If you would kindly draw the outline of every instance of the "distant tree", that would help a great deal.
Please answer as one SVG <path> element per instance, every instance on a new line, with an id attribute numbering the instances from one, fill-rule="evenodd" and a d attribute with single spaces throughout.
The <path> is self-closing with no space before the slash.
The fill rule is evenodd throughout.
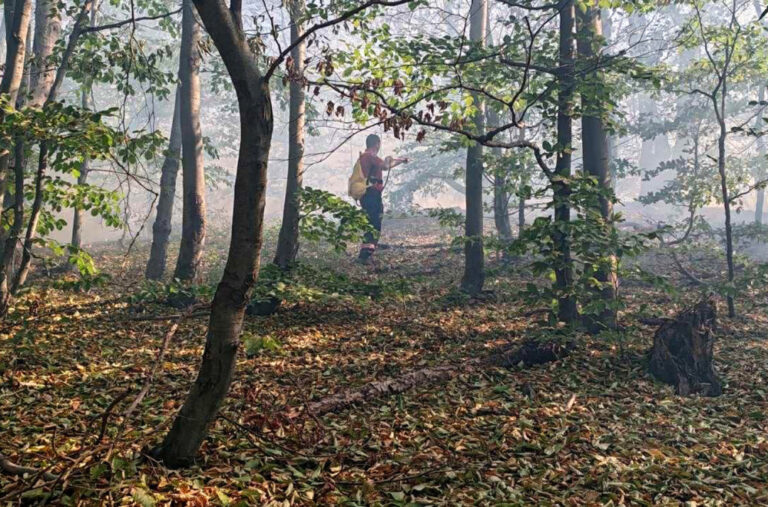
<path id="1" fill-rule="evenodd" d="M 163 277 L 166 267 L 168 242 L 172 229 L 173 206 L 175 200 L 177 176 L 180 164 L 181 148 L 180 95 L 180 91 L 177 86 L 170 135 L 168 145 L 161 170 L 160 191 L 155 212 L 155 220 L 153 226 L 153 237 L 148 261 L 145 273 L 147 278 L 151 280 L 158 280 Z"/>
<path id="2" fill-rule="evenodd" d="M 465 231 L 465 253 L 464 272 L 461 282 L 461 289 L 473 296 L 481 292 L 484 284 L 483 211 L 483 163 L 482 159 L 483 145 L 477 142 L 470 142 L 467 153 L 465 184 L 466 188 L 465 198 L 466 206 Z M 488 19 L 488 7 L 487 0 L 473 0 L 470 9 L 470 31 L 469 38 L 476 46 L 481 48 L 485 46 L 486 30 Z M 472 131 L 477 135 L 483 135 L 485 130 L 485 109 L 483 97 L 478 92 L 472 96 L 476 111 L 472 120 L 474 125 Z"/>
<path id="3" fill-rule="evenodd" d="M 597 1 L 578 10 L 578 49 L 580 66 L 586 66 L 592 70 L 586 72 L 580 86 L 582 113 L 581 119 L 583 164 L 585 172 L 594 178 L 597 184 L 599 209 L 594 215 L 597 219 L 596 227 L 604 230 L 606 235 L 613 235 L 613 186 L 605 104 L 609 103 L 606 84 L 599 68 L 600 55 L 599 51 L 603 44 L 601 14 Z M 616 304 L 618 285 L 617 263 L 616 256 L 609 251 L 598 260 L 594 275 L 597 282 L 600 301 L 596 310 L 586 315 L 588 326 L 594 332 L 616 327 Z"/>
<path id="4" fill-rule="evenodd" d="M 291 21 L 291 31 L 290 40 L 294 47 L 291 54 L 290 65 L 287 70 L 287 77 L 290 81 L 289 90 L 289 133 L 288 168 L 282 220 L 274 262 L 283 270 L 288 270 L 295 261 L 299 246 L 300 192 L 302 186 L 304 167 L 303 159 L 304 153 L 305 95 L 304 61 L 306 57 L 306 42 L 302 40 L 304 11 L 304 0 L 292 0 L 287 4 Z"/>
<path id="5" fill-rule="evenodd" d="M 574 33 L 575 27 L 575 9 L 573 0 L 563 0 L 558 4 L 559 16 L 559 40 L 557 86 L 558 84 L 556 127 L 557 145 L 556 162 L 551 181 L 553 196 L 553 220 L 552 239 L 555 261 L 553 268 L 555 273 L 555 283 L 557 302 L 557 316 L 559 320 L 568 324 L 575 324 L 578 317 L 577 301 L 574 295 L 574 270 L 571 250 L 570 219 L 571 207 L 570 200 L 571 192 L 570 185 L 573 141 L 572 128 L 575 58 L 576 54 Z"/>
<path id="6" fill-rule="evenodd" d="M 199 71 L 200 65 L 200 28 L 196 18 L 192 0 L 183 0 L 182 27 L 179 75 L 179 100 L 182 154 L 183 200 L 181 240 L 174 277 L 186 281 L 193 281 L 199 279 L 206 231 L 205 181 L 203 159 L 203 142 L 200 121 L 200 104 L 201 96 Z"/>
<path id="7" fill-rule="evenodd" d="M 80 207 L 75 207 L 72 225 L 71 245 L 76 249 L 80 249 L 82 245 L 82 225 L 85 213 L 85 210 Z M 91 95 L 93 91 L 93 85 L 94 81 L 92 77 L 88 77 L 83 82 L 81 88 L 81 107 L 86 110 L 93 109 L 93 104 L 91 99 Z M 90 168 L 89 161 L 86 157 L 82 163 L 79 172 L 77 180 L 78 185 L 85 185 L 87 181 Z M 90 28 L 95 27 L 97 11 L 94 7 L 90 14 Z M 56 30 L 55 38 L 58 38 L 58 30 Z"/>

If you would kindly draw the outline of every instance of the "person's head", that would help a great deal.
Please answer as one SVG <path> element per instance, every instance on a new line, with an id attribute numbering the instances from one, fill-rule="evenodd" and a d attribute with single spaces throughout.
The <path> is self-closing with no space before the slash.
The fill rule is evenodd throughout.
<path id="1" fill-rule="evenodd" d="M 381 140 L 379 136 L 374 134 L 369 134 L 366 139 L 366 149 L 376 153 L 378 152 L 381 146 Z"/>

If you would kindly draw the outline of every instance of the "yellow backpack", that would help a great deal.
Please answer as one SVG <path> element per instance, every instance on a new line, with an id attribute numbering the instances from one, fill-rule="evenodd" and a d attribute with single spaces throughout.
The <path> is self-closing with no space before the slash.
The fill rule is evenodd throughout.
<path id="1" fill-rule="evenodd" d="M 364 196 L 368 187 L 367 179 L 364 175 L 362 169 L 361 162 L 359 157 L 353 169 L 352 175 L 350 177 L 348 183 L 348 194 L 354 199 L 358 201 Z"/>

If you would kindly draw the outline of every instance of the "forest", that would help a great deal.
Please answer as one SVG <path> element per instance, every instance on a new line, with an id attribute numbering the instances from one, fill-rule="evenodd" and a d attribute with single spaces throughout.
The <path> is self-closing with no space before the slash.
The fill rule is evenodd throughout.
<path id="1" fill-rule="evenodd" d="M 2 0 L 0 57 L 0 505 L 276 506 L 307 505 L 768 505 L 768 326 L 768 227 L 765 206 L 768 166 L 768 4 L 753 0 Z"/>

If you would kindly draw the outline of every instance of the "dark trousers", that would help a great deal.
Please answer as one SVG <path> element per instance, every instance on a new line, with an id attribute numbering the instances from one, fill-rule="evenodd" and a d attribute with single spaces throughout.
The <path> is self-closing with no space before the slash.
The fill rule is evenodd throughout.
<path id="1" fill-rule="evenodd" d="M 370 257 L 375 250 L 376 245 L 378 241 L 382 226 L 383 208 L 382 193 L 374 188 L 368 188 L 361 200 L 361 205 L 367 216 L 368 220 L 376 231 L 376 233 L 369 232 L 364 235 L 363 243 L 359 257 L 363 259 Z"/>

